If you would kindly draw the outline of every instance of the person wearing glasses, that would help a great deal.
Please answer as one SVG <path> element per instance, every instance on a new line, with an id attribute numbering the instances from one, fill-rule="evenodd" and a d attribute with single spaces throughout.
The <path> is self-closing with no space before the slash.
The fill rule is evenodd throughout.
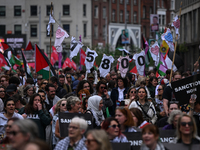
<path id="1" fill-rule="evenodd" d="M 11 126 L 15 120 L 16 121 L 20 119 L 15 117 L 13 118 L 8 119 L 7 124 L 5 126 L 5 135 L 3 139 L 1 141 L 0 139 L 0 144 L 9 144 L 10 143 L 9 136 L 10 131 L 11 127 Z"/>
<path id="2" fill-rule="evenodd" d="M 12 148 L 12 149 L 19 150 L 23 150 L 25 148 L 26 144 L 33 140 L 37 139 L 39 134 L 39 132 L 37 126 L 32 120 L 26 119 L 24 120 L 19 120 L 15 121 L 12 125 L 9 133 L 9 137 Z"/>
<path id="3" fill-rule="evenodd" d="M 166 149 L 163 144 L 159 141 L 159 130 L 157 126 L 152 124 L 148 124 L 150 125 L 146 125 L 142 130 L 142 137 L 143 143 L 140 148 L 140 150 L 166 150 Z"/>
<path id="4" fill-rule="evenodd" d="M 0 78 L 0 85 L 4 87 L 4 88 L 8 88 L 7 87 L 9 84 L 9 76 L 5 75 L 2 75 Z"/>
<path id="5" fill-rule="evenodd" d="M 46 85 L 48 84 L 48 80 L 44 79 L 42 79 L 40 86 L 39 84 L 39 89 L 37 90 L 45 90 Z"/>
<path id="6" fill-rule="evenodd" d="M 109 117 L 109 114 L 106 114 L 106 110 L 107 108 L 112 106 L 113 105 L 113 101 L 111 100 L 109 94 L 108 96 L 108 91 L 107 86 L 105 81 L 101 80 L 97 83 L 96 88 L 96 92 L 93 94 L 96 95 L 101 96 L 103 101 L 103 105 L 102 110 L 104 114 L 105 119 L 107 117 Z"/>
<path id="7" fill-rule="evenodd" d="M 79 82 L 77 86 L 76 91 L 77 96 L 78 96 L 78 92 L 83 89 L 87 89 L 90 93 L 92 95 L 94 91 L 93 92 L 93 88 L 90 82 L 86 80 L 83 80 Z"/>
<path id="8" fill-rule="evenodd" d="M 100 130 L 94 129 L 95 130 L 91 130 L 87 132 L 85 143 L 87 148 L 87 150 L 112 150 L 111 144 L 109 138 L 107 134 L 104 130 Z"/>
<path id="9" fill-rule="evenodd" d="M 86 121 L 83 119 L 78 117 L 74 117 L 69 125 L 68 130 L 68 136 L 63 139 L 64 140 L 59 141 L 54 150 L 87 150 L 86 146 L 85 145 L 85 139 L 84 134 L 87 129 L 88 125 Z"/>
<path id="10" fill-rule="evenodd" d="M 4 106 L 4 110 L 1 114 L 0 112 L 0 137 L 4 137 L 3 136 L 5 132 L 5 127 L 4 127 L 6 124 L 8 120 L 8 119 L 13 118 L 15 117 L 20 119 L 24 119 L 21 115 L 15 112 L 15 103 L 13 99 L 9 98 L 6 100 L 5 99 Z"/>
<path id="11" fill-rule="evenodd" d="M 4 86 L 0 86 L 0 99 L 4 102 L 6 99 L 6 94 L 5 87 Z"/>
<path id="12" fill-rule="evenodd" d="M 197 129 L 195 121 L 193 117 L 189 115 L 185 114 L 184 114 L 178 119 L 177 126 L 177 133 L 176 131 L 177 135 L 176 135 L 177 137 L 171 142 L 174 143 L 180 143 L 185 144 L 183 145 L 191 148 L 191 145 L 194 144 L 200 144 L 200 137 L 197 136 Z"/>
<path id="13" fill-rule="evenodd" d="M 108 135 L 110 140 L 110 142 L 117 143 L 119 143 L 128 142 L 128 141 L 125 135 L 121 133 L 120 125 L 119 124 L 117 120 L 118 119 L 116 119 L 112 117 L 108 118 L 106 118 L 102 125 L 101 129 L 104 129 Z"/>
<path id="14" fill-rule="evenodd" d="M 58 113 L 61 112 L 66 112 L 67 110 L 66 106 L 67 104 L 67 100 L 65 98 L 61 98 L 63 99 L 60 99 L 57 103 L 55 107 L 54 114 L 52 121 L 52 144 L 53 148 L 54 148 L 59 140 L 60 139 L 55 136 L 55 131 L 56 123 L 59 118 Z"/>
<path id="15" fill-rule="evenodd" d="M 46 130 L 45 132 L 46 126 L 48 126 L 51 122 L 51 118 L 49 114 L 44 108 L 42 104 L 41 96 L 37 93 L 35 93 L 30 99 L 29 103 L 24 107 L 20 109 L 19 113 L 25 118 L 33 120 L 37 125 L 39 130 L 40 138 L 46 140 Z"/>
<path id="16" fill-rule="evenodd" d="M 136 88 L 134 87 L 130 87 L 127 93 L 126 99 L 127 98 L 126 100 L 125 98 L 125 106 L 126 104 L 129 108 L 129 106 L 132 102 L 133 101 L 135 100 L 137 95 Z"/>

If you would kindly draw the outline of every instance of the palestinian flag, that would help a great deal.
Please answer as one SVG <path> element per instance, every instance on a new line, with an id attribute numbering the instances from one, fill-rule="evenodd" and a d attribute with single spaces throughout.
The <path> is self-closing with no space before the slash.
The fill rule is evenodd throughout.
<path id="1" fill-rule="evenodd" d="M 29 41 L 25 49 L 26 50 L 33 50 L 33 47 L 31 42 Z"/>
<path id="2" fill-rule="evenodd" d="M 5 59 L 3 54 L 1 52 L 0 55 L 0 67 L 5 70 L 11 70 L 11 67 L 9 67 Z"/>
<path id="3" fill-rule="evenodd" d="M 24 55 L 23 51 L 21 50 L 23 62 L 26 75 L 26 78 L 32 78 L 32 75 L 29 67 Z"/>
<path id="4" fill-rule="evenodd" d="M 49 65 L 50 67 L 50 72 L 51 70 L 50 76 L 56 76 L 55 70 L 54 69 L 50 63 L 50 62 L 46 55 L 41 51 L 39 47 L 35 44 L 35 67 L 37 74 L 39 74 L 43 75 L 43 79 L 49 79 Z"/>
<path id="5" fill-rule="evenodd" d="M 168 70 L 169 69 L 171 69 L 172 67 L 173 58 L 174 52 L 169 50 L 169 48 L 164 57 Z M 175 58 L 173 68 L 173 71 L 176 71 L 177 70 L 184 64 L 182 59 L 181 58 L 178 54 L 175 54 Z"/>
<path id="6" fill-rule="evenodd" d="M 149 51 L 149 47 L 148 43 L 144 37 L 142 33 L 141 38 L 141 48 L 144 49 L 145 49 L 145 66 L 148 67 L 150 63 L 150 61 L 151 55 Z"/>
<path id="7" fill-rule="evenodd" d="M 168 68 L 165 61 L 162 53 L 160 53 L 160 61 L 156 67 L 157 71 L 158 69 L 158 74 L 161 76 L 165 76 L 166 75 L 166 71 Z"/>

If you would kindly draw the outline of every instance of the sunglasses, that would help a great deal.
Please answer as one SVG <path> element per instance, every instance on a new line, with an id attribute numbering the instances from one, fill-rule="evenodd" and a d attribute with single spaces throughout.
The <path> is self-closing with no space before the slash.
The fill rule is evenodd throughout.
<path id="1" fill-rule="evenodd" d="M 7 81 L 5 80 L 1 80 L 1 82 Z"/>
<path id="2" fill-rule="evenodd" d="M 41 84 L 46 84 L 47 85 L 49 83 L 43 83 Z"/>
<path id="3" fill-rule="evenodd" d="M 120 127 L 119 123 L 118 125 L 113 125 L 108 127 L 110 128 L 111 127 L 115 129 L 116 127 L 120 128 Z"/>
<path id="4" fill-rule="evenodd" d="M 5 128 L 9 127 L 10 129 L 11 127 L 11 125 L 5 125 Z"/>
<path id="5" fill-rule="evenodd" d="M 0 91 L 0 93 L 3 92 L 5 93 L 5 91 Z"/>
<path id="6" fill-rule="evenodd" d="M 61 106 L 66 106 L 66 104 L 61 104 Z"/>
<path id="7" fill-rule="evenodd" d="M 106 89 L 106 87 L 101 87 L 101 89 Z"/>
<path id="8" fill-rule="evenodd" d="M 157 89 L 157 91 L 161 91 L 163 89 Z"/>
<path id="9" fill-rule="evenodd" d="M 131 93 L 136 93 L 136 91 L 131 91 Z"/>
<path id="10" fill-rule="evenodd" d="M 89 146 L 91 143 L 92 142 L 97 142 L 98 144 L 98 141 L 94 139 L 87 139 L 86 138 L 85 143 L 88 143 Z"/>
<path id="11" fill-rule="evenodd" d="M 15 136 L 22 131 L 12 131 L 10 132 L 9 133 L 9 134 Z"/>
<path id="12" fill-rule="evenodd" d="M 72 78 L 70 77 L 65 77 L 68 78 Z"/>
<path id="13" fill-rule="evenodd" d="M 191 122 L 181 122 L 181 126 L 184 126 L 185 128 L 186 125 L 191 126 L 194 124 Z"/>

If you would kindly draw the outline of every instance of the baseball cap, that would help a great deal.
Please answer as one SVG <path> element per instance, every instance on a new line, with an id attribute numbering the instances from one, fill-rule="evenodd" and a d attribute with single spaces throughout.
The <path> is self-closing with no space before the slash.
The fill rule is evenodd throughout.
<path id="1" fill-rule="evenodd" d="M 17 90 L 17 86 L 14 84 L 9 84 L 7 88 L 6 87 L 6 92 L 12 92 Z"/>

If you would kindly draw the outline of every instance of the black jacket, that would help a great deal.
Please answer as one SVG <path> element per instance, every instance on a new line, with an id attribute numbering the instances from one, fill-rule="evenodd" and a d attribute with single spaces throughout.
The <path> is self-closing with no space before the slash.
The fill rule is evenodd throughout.
<path id="1" fill-rule="evenodd" d="M 59 86 L 58 87 L 56 90 L 56 94 L 59 98 L 63 98 L 67 93 L 67 91 L 63 88 Z"/>

